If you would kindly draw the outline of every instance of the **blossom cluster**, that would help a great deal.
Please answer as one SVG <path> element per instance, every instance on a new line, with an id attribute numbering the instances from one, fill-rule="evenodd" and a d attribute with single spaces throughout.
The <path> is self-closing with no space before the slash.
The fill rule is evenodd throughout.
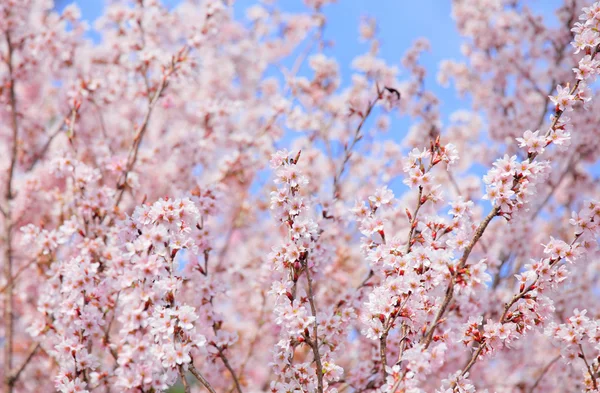
<path id="1" fill-rule="evenodd" d="M 309 391 L 324 391 L 330 383 L 337 381 L 342 377 L 343 369 L 334 362 L 335 353 L 343 348 L 340 335 L 344 334 L 344 325 L 357 318 L 352 307 L 342 307 L 326 312 L 316 313 L 314 281 L 318 268 L 323 268 L 324 263 L 328 258 L 328 251 L 319 244 L 321 229 L 312 217 L 313 209 L 310 200 L 302 195 L 303 189 L 308 183 L 308 179 L 303 175 L 297 164 L 301 157 L 301 151 L 294 155 L 283 149 L 275 153 L 270 161 L 276 175 L 275 181 L 280 187 L 271 193 L 271 208 L 287 233 L 285 244 L 273 248 L 269 258 L 273 270 L 279 272 L 278 278 L 273 284 L 270 292 L 276 297 L 274 309 L 275 321 L 281 327 L 280 338 L 274 350 L 274 360 L 272 364 L 275 373 L 283 381 L 270 384 L 272 392 L 285 392 L 298 389 Z M 296 348 L 306 346 L 312 350 L 314 367 L 306 360 L 295 363 L 294 356 Z"/>
<path id="2" fill-rule="evenodd" d="M 600 102 L 597 81 L 600 70 L 600 2 L 566 0 L 557 7 L 553 23 L 522 0 L 452 0 L 452 16 L 462 40 L 459 59 L 441 61 L 437 81 L 469 99 L 454 103 L 462 108 L 446 116 L 426 65 L 437 45 L 419 37 L 395 64 L 390 61 L 375 18 L 364 18 L 358 26 L 359 53 L 345 64 L 335 57 L 334 44 L 328 27 L 342 5 L 330 0 L 306 0 L 304 9 L 288 12 L 286 2 L 260 1 L 241 16 L 238 3 L 226 0 L 182 0 L 170 8 L 157 0 L 112 0 L 92 26 L 101 39 L 88 40 L 90 27 L 75 4 L 60 11 L 47 0 L 10 0 L 0 4 L 0 115 L 0 385 L 6 393 L 199 392 L 257 393 L 600 392 L 600 249 L 600 181 Z M 398 117 L 410 121 L 405 135 L 397 132 Z"/>

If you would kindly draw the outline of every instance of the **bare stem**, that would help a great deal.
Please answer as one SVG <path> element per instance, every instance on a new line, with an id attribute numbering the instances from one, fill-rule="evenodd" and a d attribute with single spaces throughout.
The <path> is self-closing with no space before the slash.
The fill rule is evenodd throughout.
<path id="1" fill-rule="evenodd" d="M 161 81 L 154 95 L 148 104 L 148 108 L 141 125 L 134 138 L 134 140 L 130 148 L 126 165 L 117 182 L 118 193 L 115 202 L 115 206 L 119 206 L 126 188 L 126 183 L 129 172 L 132 170 L 136 163 L 140 145 L 145 134 L 154 108 L 159 98 L 167 85 L 167 80 L 165 75 L 161 80 Z"/>
<path id="2" fill-rule="evenodd" d="M 32 161 L 26 170 L 28 172 L 34 169 L 37 164 L 42 160 L 49 149 L 51 145 L 53 140 L 59 135 L 64 126 L 65 122 L 64 118 L 62 118 L 56 122 L 50 131 L 46 131 L 49 135 L 47 140 L 43 146 L 34 156 Z"/>
<path id="3" fill-rule="evenodd" d="M 423 341 L 426 349 L 430 345 L 439 322 L 445 312 L 453 297 L 453 291 L 455 283 L 455 276 L 459 271 L 465 267 L 469 256 L 474 247 L 482 236 L 491 221 L 500 211 L 500 207 L 495 207 L 485 218 L 480 224 L 468 245 L 464 251 L 462 256 L 452 276 L 448 285 L 444 299 L 431 324 L 425 333 Z"/>
<path id="4" fill-rule="evenodd" d="M 21 374 L 37 352 L 40 347 L 40 343 L 36 343 L 31 345 L 32 346 L 27 356 L 19 368 L 10 374 L 7 379 L 9 385 L 14 385 L 19 378 Z"/>
<path id="5" fill-rule="evenodd" d="M 262 296 L 263 300 L 260 312 L 259 322 L 256 333 L 255 333 L 253 338 L 249 346 L 247 354 L 245 359 L 241 365 L 238 374 L 239 377 L 242 378 L 246 367 L 249 361 L 254 353 L 254 350 L 258 341 L 261 336 L 260 331 L 264 324 L 263 317 L 267 300 L 263 292 Z M 231 393 L 235 389 L 234 385 L 229 392 Z"/>
<path id="6" fill-rule="evenodd" d="M 242 393 L 242 391 L 240 383 L 236 375 L 227 358 L 223 353 L 222 349 L 219 349 L 219 356 L 223 362 L 223 363 L 230 373 L 233 379 L 236 389 L 238 393 Z"/>
<path id="7" fill-rule="evenodd" d="M 13 59 L 13 47 L 10 36 L 10 32 L 6 30 L 5 37 L 8 49 L 8 53 L 6 62 L 8 67 L 10 89 L 9 89 L 11 113 L 12 141 L 9 169 L 5 187 L 5 196 L 6 206 L 4 210 L 4 231 L 5 239 L 4 262 L 4 275 L 8 287 L 4 302 L 4 316 L 5 332 L 4 355 L 4 373 L 5 377 L 10 376 L 13 365 L 13 337 L 14 317 L 13 313 L 14 299 L 13 269 L 12 227 L 11 204 L 14 197 L 13 190 L 13 180 L 16 166 L 18 149 L 18 120 L 14 73 L 12 61 Z M 5 392 L 12 393 L 16 379 L 7 378 L 5 384 Z"/>
<path id="8" fill-rule="evenodd" d="M 36 264 L 38 262 L 34 260 L 24 265 L 13 275 L 12 280 L 6 280 L 8 281 L 4 286 L 0 288 L 0 293 L 2 293 L 7 290 L 10 286 L 12 286 L 21 273 L 27 269 L 28 268 Z"/>
<path id="9" fill-rule="evenodd" d="M 572 171 L 574 166 L 576 165 L 575 154 L 573 154 L 569 159 L 567 165 L 565 169 L 561 174 L 559 178 L 554 185 L 552 185 L 549 192 L 541 204 L 537 208 L 531 218 L 533 220 L 538 216 L 545 206 L 549 201 L 555 192 L 561 184 L 566 176 L 568 174 Z"/>
<path id="10" fill-rule="evenodd" d="M 452 173 L 448 168 L 446 171 L 446 172 L 450 181 L 458 196 L 462 196 L 462 193 L 458 184 Z"/>
<path id="11" fill-rule="evenodd" d="M 462 376 L 466 375 L 470 370 L 477 360 L 479 356 L 483 350 L 487 345 L 484 341 L 477 349 L 473 354 L 471 358 L 464 368 L 462 372 L 461 373 Z"/>
<path id="12" fill-rule="evenodd" d="M 410 253 L 412 246 L 413 235 L 417 225 L 417 216 L 420 209 L 423 204 L 422 197 L 423 191 L 423 187 L 419 185 L 419 190 L 418 197 L 417 206 L 415 210 L 412 215 L 411 225 L 410 228 L 406 250 L 406 254 Z"/>
<path id="13" fill-rule="evenodd" d="M 371 268 L 367 276 L 361 283 L 357 288 L 357 292 L 358 291 L 367 285 L 369 281 L 374 275 L 374 272 Z"/>
<path id="14" fill-rule="evenodd" d="M 194 377 L 211 393 L 216 393 L 215 391 L 211 385 L 202 375 L 194 366 L 195 365 L 191 364 L 189 366 L 189 370 Z"/>
<path id="15" fill-rule="evenodd" d="M 387 376 L 387 369 L 386 371 L 387 363 L 387 339 L 389 331 L 387 328 L 386 330 L 382 335 L 380 338 L 380 355 L 382 366 L 383 379 L 386 380 Z"/>
<path id="16" fill-rule="evenodd" d="M 367 118 L 368 118 L 373 109 L 380 98 L 381 94 L 382 94 L 378 87 L 377 90 L 377 96 L 374 100 L 370 102 L 368 107 L 365 113 L 362 117 L 360 122 L 355 131 L 352 142 L 344 147 L 344 155 L 342 163 L 338 171 L 334 174 L 333 185 L 334 198 L 339 197 L 340 189 L 340 180 L 346 168 L 346 166 L 351 157 L 353 149 L 358 142 L 362 137 L 361 131 Z"/>
<path id="17" fill-rule="evenodd" d="M 545 375 L 550 369 L 555 362 L 560 359 L 560 355 L 558 356 L 557 356 L 546 365 L 534 383 L 529 390 L 528 393 L 534 393 L 534 391 L 540 383 L 543 378 Z"/>
<path id="18" fill-rule="evenodd" d="M 586 358 L 584 350 L 582 345 L 580 343 L 579 346 L 581 354 L 580 356 L 584 362 L 590 377 L 593 385 L 594 391 L 598 391 L 598 386 L 595 375 L 594 374 Z"/>
<path id="19" fill-rule="evenodd" d="M 316 371 L 318 383 L 318 392 L 323 393 L 323 368 L 321 359 L 319 351 L 318 334 L 318 325 L 316 307 L 315 303 L 313 290 L 312 279 L 310 273 L 310 268 L 308 267 L 308 263 L 306 263 L 306 272 L 308 284 L 308 299 L 310 304 L 312 316 L 315 318 L 313 326 L 313 337 L 310 342 L 312 347 L 315 360 L 316 364 Z"/>
<path id="20" fill-rule="evenodd" d="M 185 393 L 190 393 L 191 391 L 191 389 L 186 378 L 185 372 L 182 365 L 180 365 L 179 368 L 179 373 Z"/>
<path id="21" fill-rule="evenodd" d="M 503 324 L 510 320 L 509 312 L 513 305 L 516 303 L 536 287 L 539 278 L 539 274 L 532 283 L 526 287 L 520 290 L 520 292 L 514 295 L 512 299 L 505 305 L 504 310 L 499 320 L 499 323 Z M 487 345 L 487 341 L 482 341 L 479 346 L 463 369 L 460 375 L 465 375 L 475 363 L 480 355 Z M 563 258 L 557 258 L 549 261 L 549 266 L 552 267 L 558 264 Z M 576 235 L 570 245 L 573 246 L 575 243 L 583 233 L 583 232 Z M 593 383 L 596 384 L 593 374 L 589 374 L 593 377 Z M 585 356 L 582 351 L 583 358 Z"/>

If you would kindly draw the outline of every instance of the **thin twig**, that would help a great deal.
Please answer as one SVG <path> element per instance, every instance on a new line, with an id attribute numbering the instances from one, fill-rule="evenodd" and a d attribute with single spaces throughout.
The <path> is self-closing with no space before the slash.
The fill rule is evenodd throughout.
<path id="1" fill-rule="evenodd" d="M 24 265 L 13 275 L 12 280 L 6 280 L 10 282 L 8 282 L 1 288 L 0 289 L 0 293 L 2 293 L 9 288 L 9 285 L 13 285 L 15 280 L 19 277 L 20 274 L 28 268 L 36 264 L 38 260 L 33 260 L 28 263 Z"/>
<path id="2" fill-rule="evenodd" d="M 367 276 L 356 289 L 357 291 L 361 289 L 367 285 L 369 281 L 374 275 L 374 272 L 371 268 Z"/>
<path id="3" fill-rule="evenodd" d="M 529 390 L 528 393 L 534 393 L 534 391 L 540 383 L 541 381 L 545 375 L 550 369 L 555 362 L 560 359 L 560 355 L 558 355 L 545 366 L 536 380 Z"/>
<path id="4" fill-rule="evenodd" d="M 493 278 L 491 287 L 494 291 L 498 286 L 502 278 L 501 276 L 502 270 L 508 261 L 512 258 L 512 254 L 510 253 L 505 256 L 505 257 L 501 258 L 501 262 L 497 272 Z"/>
<path id="5" fill-rule="evenodd" d="M 412 247 L 413 235 L 416 228 L 418 222 L 417 219 L 418 213 L 420 209 L 424 202 L 422 197 L 423 193 L 423 187 L 419 185 L 419 190 L 418 197 L 417 206 L 415 210 L 412 215 L 412 219 L 410 225 L 410 229 L 408 237 L 407 245 L 405 254 L 410 253 Z"/>
<path id="6" fill-rule="evenodd" d="M 316 370 L 318 386 L 318 392 L 323 393 L 323 368 L 319 351 L 318 334 L 318 325 L 316 307 L 315 303 L 313 290 L 312 279 L 310 273 L 310 269 L 307 262 L 305 262 L 306 273 L 308 284 L 308 298 L 311 309 L 312 316 L 314 317 L 313 332 L 313 337 L 310 341 L 312 347 L 315 360 L 316 364 Z"/>
<path id="7" fill-rule="evenodd" d="M 458 184 L 452 173 L 448 168 L 446 171 L 446 172 L 450 181 L 456 192 L 459 197 L 460 195 L 461 197 L 462 193 Z"/>
<path id="8" fill-rule="evenodd" d="M 185 393 L 190 393 L 191 391 L 191 389 L 186 378 L 185 372 L 183 368 L 183 365 L 180 365 L 179 368 L 179 373 Z"/>
<path id="9" fill-rule="evenodd" d="M 383 380 L 385 381 L 387 377 L 387 369 L 386 371 L 387 363 L 387 338 L 389 333 L 389 329 L 386 329 L 380 338 L 380 347 L 379 347 L 381 363 L 382 363 L 382 368 Z"/>
<path id="10" fill-rule="evenodd" d="M 209 382 L 205 379 L 199 371 L 194 367 L 193 363 L 192 362 L 189 366 L 189 370 L 192 375 L 211 393 L 216 393 Z"/>
<path id="11" fill-rule="evenodd" d="M 28 167 L 27 167 L 26 171 L 29 172 L 34 169 L 37 164 L 42 160 L 49 149 L 53 140 L 59 135 L 62 130 L 65 123 L 66 116 L 57 122 L 49 133 L 49 136 L 43 147 L 35 154 L 32 161 Z"/>
<path id="12" fill-rule="evenodd" d="M 552 186 L 550 191 L 547 195 L 543 201 L 537 208 L 531 218 L 533 220 L 538 216 L 545 206 L 547 204 L 566 176 L 566 175 L 572 171 L 573 167 L 577 162 L 575 159 L 575 153 L 570 158 L 568 162 L 567 166 L 560 176 L 556 183 Z"/>
<path id="13" fill-rule="evenodd" d="M 430 345 L 437 327 L 449 304 L 453 297 L 453 293 L 455 282 L 455 278 L 454 276 L 457 272 L 465 267 L 469 256 L 474 247 L 485 231 L 491 221 L 500 211 L 500 207 L 495 207 L 485 218 L 480 224 L 473 237 L 464 251 L 462 256 L 455 270 L 454 274 L 452 274 L 446 292 L 444 299 L 425 335 L 423 340 L 426 349 Z"/>
<path id="14" fill-rule="evenodd" d="M 580 357 L 581 357 L 584 362 L 593 384 L 594 391 L 598 391 L 598 386 L 595 375 L 594 374 L 586 358 L 585 353 L 581 344 L 579 344 L 579 346 L 581 353 Z"/>
<path id="15" fill-rule="evenodd" d="M 425 348 L 427 348 L 431 342 L 435 330 L 440 319 L 443 315 L 448 305 L 452 299 L 454 283 L 454 275 L 459 273 L 457 272 L 466 266 L 467 259 L 472 250 L 472 249 L 484 232 L 492 218 L 500 213 L 500 207 L 496 206 L 489 214 L 479 226 L 473 238 L 465 250 L 456 270 L 452 275 L 444 300 L 425 336 Z M 554 131 L 563 113 L 563 110 L 557 110 L 552 123 L 545 135 L 546 138 Z M 573 95 L 577 90 L 581 80 L 577 80 L 570 91 L 569 95 Z M 532 163 L 539 154 L 538 152 L 528 154 L 528 161 Z M 591 56 L 593 60 L 600 49 L 600 44 L 594 50 Z M 513 187 L 518 183 L 515 179 Z"/>
<path id="16" fill-rule="evenodd" d="M 100 106 L 93 100 L 91 100 L 91 102 L 95 109 L 97 113 L 99 119 L 100 125 L 100 127 L 106 146 L 111 154 L 114 155 L 113 149 L 112 149 L 106 128 L 103 114 L 102 114 Z"/>
<path id="17" fill-rule="evenodd" d="M 239 378 L 242 378 L 245 370 L 245 368 L 251 357 L 254 352 L 254 349 L 261 335 L 259 334 L 261 329 L 265 323 L 263 319 L 263 315 L 265 310 L 266 304 L 266 296 L 262 292 L 262 299 L 263 299 L 261 308 L 259 316 L 259 323 L 257 327 L 257 331 L 256 331 L 252 340 L 249 346 L 247 354 L 245 359 L 242 363 L 239 370 L 238 374 Z M 230 393 L 235 389 L 235 385 L 230 389 Z"/>
<path id="18" fill-rule="evenodd" d="M 236 375 L 227 358 L 223 353 L 223 350 L 220 348 L 218 348 L 219 352 L 219 356 L 221 359 L 223 363 L 228 370 L 232 377 L 237 391 L 239 392 L 237 393 L 242 393 L 242 391 L 240 383 Z"/>
<path id="19" fill-rule="evenodd" d="M 34 343 L 36 344 L 32 344 L 32 346 L 27 356 L 19 368 L 8 376 L 8 384 L 11 385 L 15 385 L 14 384 L 19 378 L 21 374 L 32 359 L 40 347 L 40 343 Z"/>
<path id="20" fill-rule="evenodd" d="M 116 311 L 120 294 L 120 290 L 117 294 L 117 295 L 113 309 L 113 312 L 108 324 L 107 325 L 106 330 L 105 328 L 104 340 L 111 354 L 115 361 L 118 361 L 118 354 L 116 350 L 110 346 L 109 341 L 110 343 L 110 331 L 116 315 Z"/>
<path id="21" fill-rule="evenodd" d="M 154 108 L 160 96 L 166 87 L 167 84 L 166 77 L 163 77 L 160 84 L 157 89 L 148 106 L 148 109 L 145 115 L 141 126 L 134 137 L 134 140 L 130 148 L 126 165 L 117 182 L 118 193 L 115 202 L 115 206 L 119 205 L 122 199 L 125 189 L 125 185 L 129 174 L 134 167 L 137 160 L 140 145 L 145 134 Z"/>
<path id="22" fill-rule="evenodd" d="M 348 146 L 347 143 L 344 147 L 344 155 L 341 166 L 334 176 L 333 183 L 333 188 L 334 198 L 339 197 L 340 180 L 346 168 L 346 165 L 350 159 L 354 148 L 357 143 L 362 137 L 361 131 L 364 124 L 366 120 L 381 97 L 382 93 L 377 86 L 377 96 L 374 100 L 370 102 L 365 113 L 361 118 L 361 120 L 355 131 L 352 142 Z"/>
<path id="23" fill-rule="evenodd" d="M 510 320 L 509 311 L 515 303 L 526 296 L 531 291 L 535 289 L 540 277 L 538 274 L 534 281 L 530 285 L 520 290 L 520 292 L 514 295 L 510 302 L 505 304 L 504 311 L 499 320 L 499 324 L 503 324 Z M 467 374 L 475 363 L 482 352 L 487 346 L 487 341 L 482 341 L 479 346 L 463 369 L 461 373 L 463 376 Z M 549 260 L 549 265 L 551 268 L 564 259 L 561 257 Z M 570 244 L 571 248 L 581 236 L 583 231 L 575 236 Z"/>
<path id="24" fill-rule="evenodd" d="M 5 326 L 4 361 L 4 376 L 10 375 L 13 364 L 13 327 L 14 317 L 13 313 L 14 299 L 13 271 L 12 227 L 11 204 L 14 197 L 13 190 L 13 180 L 16 167 L 18 151 L 18 133 L 19 129 L 18 124 L 17 105 L 15 89 L 15 82 L 13 66 L 13 47 L 10 36 L 10 32 L 6 31 L 5 35 L 8 51 L 6 63 L 8 67 L 8 74 L 10 86 L 9 92 L 11 113 L 12 139 L 12 143 L 8 175 L 6 179 L 5 193 L 6 207 L 4 211 L 5 221 L 5 229 L 4 275 L 8 286 L 8 290 L 4 302 L 4 322 Z M 12 393 L 17 379 L 7 379 L 5 389 L 6 393 Z"/>

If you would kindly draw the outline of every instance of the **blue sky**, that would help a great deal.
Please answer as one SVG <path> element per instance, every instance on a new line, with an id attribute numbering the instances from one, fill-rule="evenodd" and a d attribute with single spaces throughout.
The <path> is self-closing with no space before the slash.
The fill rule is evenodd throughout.
<path id="1" fill-rule="evenodd" d="M 452 88 L 443 88 L 437 85 L 435 80 L 439 63 L 444 59 L 460 59 L 460 47 L 461 39 L 451 18 L 451 0 L 340 0 L 336 3 L 326 6 L 324 11 L 327 16 L 326 38 L 335 41 L 335 46 L 327 52 L 340 62 L 343 81 L 349 81 L 351 73 L 349 65 L 356 54 L 363 53 L 369 48 L 358 40 L 358 23 L 363 16 L 376 17 L 378 24 L 378 34 L 381 40 L 381 56 L 390 63 L 398 65 L 402 55 L 418 37 L 425 37 L 431 42 L 431 51 L 423 56 L 422 64 L 428 69 L 427 88 L 434 91 L 442 101 L 441 106 L 442 115 L 445 119 L 455 110 L 465 107 L 469 104 L 458 99 Z M 105 0 L 75 0 L 82 12 L 83 18 L 92 21 L 101 14 Z M 528 5 L 544 15 L 546 20 L 554 22 L 553 10 L 557 8 L 562 0 L 528 0 Z M 289 12 L 306 10 L 301 0 L 278 0 L 279 7 Z M 245 9 L 257 2 L 254 0 L 236 0 L 234 7 L 236 17 L 243 18 Z M 59 9 L 73 2 L 69 0 L 56 0 Z M 166 5 L 171 7 L 177 4 L 179 0 L 162 0 Z"/>
<path id="2" fill-rule="evenodd" d="M 334 46 L 326 51 L 327 55 L 337 59 L 340 65 L 343 86 L 350 80 L 351 73 L 350 64 L 355 56 L 364 53 L 368 50 L 368 44 L 360 42 L 358 38 L 358 26 L 362 16 L 374 17 L 378 24 L 378 36 L 380 40 L 380 54 L 388 63 L 400 66 L 401 57 L 417 38 L 425 37 L 430 41 L 431 50 L 423 55 L 420 61 L 427 69 L 426 88 L 434 92 L 440 100 L 440 108 L 443 123 L 447 123 L 448 117 L 456 110 L 469 108 L 469 102 L 456 96 L 453 88 L 443 88 L 436 83 L 436 75 L 440 62 L 445 59 L 461 59 L 460 48 L 462 40 L 451 17 L 451 0 L 339 0 L 334 4 L 327 5 L 324 9 L 327 19 L 325 34 L 327 40 L 333 40 Z M 58 10 L 75 1 L 81 9 L 82 17 L 92 23 L 102 12 L 105 0 L 56 0 Z M 555 24 L 554 10 L 564 1 L 560 0 L 525 0 L 526 5 L 543 15 L 547 22 Z M 410 126 L 411 120 L 405 117 L 392 120 L 390 137 L 400 141 Z M 278 7 L 288 12 L 307 11 L 301 0 L 277 0 Z M 249 6 L 256 4 L 257 0 L 235 0 L 234 13 L 239 20 L 244 19 L 245 11 Z M 180 0 L 162 0 L 169 7 L 175 7 Z M 401 181 L 394 181 L 392 187 L 396 189 L 402 188 Z M 289 143 L 293 136 L 284 138 L 282 144 Z M 90 36 L 93 40 L 99 37 L 91 31 Z M 285 66 L 291 67 L 293 59 Z"/>
<path id="3" fill-rule="evenodd" d="M 454 95 L 451 89 L 435 88 L 435 74 L 440 61 L 447 58 L 459 58 L 460 39 L 450 16 L 450 0 L 422 0 L 417 2 L 409 0 L 340 0 L 338 3 L 326 6 L 324 11 L 327 16 L 326 39 L 334 41 L 335 45 L 327 54 L 334 57 L 340 62 L 343 81 L 349 81 L 351 73 L 349 65 L 354 57 L 368 50 L 367 44 L 358 41 L 358 24 L 363 16 L 373 17 L 377 19 L 379 36 L 381 40 L 381 54 L 389 63 L 398 65 L 402 55 L 419 36 L 427 37 L 432 45 L 432 51 L 424 56 L 423 63 L 429 71 L 428 88 L 438 93 L 444 102 L 443 113 L 448 114 L 459 107 L 455 104 Z M 59 9 L 73 2 L 79 5 L 83 18 L 91 22 L 101 14 L 105 0 L 58 0 L 57 5 Z M 279 7 L 289 12 L 307 10 L 301 0 L 278 0 Z M 257 2 L 254 0 L 236 0 L 234 7 L 236 17 L 243 18 L 247 8 Z M 169 6 L 175 6 L 179 0 L 162 0 Z M 555 0 L 543 0 L 549 3 Z M 96 38 L 93 32 L 89 36 Z"/>

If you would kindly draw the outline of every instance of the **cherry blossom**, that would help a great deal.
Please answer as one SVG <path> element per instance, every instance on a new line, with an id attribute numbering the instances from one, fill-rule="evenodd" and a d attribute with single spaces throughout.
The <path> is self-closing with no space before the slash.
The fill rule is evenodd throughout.
<path id="1" fill-rule="evenodd" d="M 376 14 L 356 22 L 356 39 L 364 43 L 346 63 L 336 58 L 334 42 L 355 37 L 331 37 L 327 25 L 341 5 L 322 0 L 307 1 L 293 13 L 274 1 L 257 2 L 241 17 L 235 2 L 222 0 L 183 0 L 170 9 L 157 0 L 111 1 L 91 27 L 75 4 L 57 12 L 50 0 L 25 0 L 0 3 L 0 201 L 2 392 L 190 392 L 340 393 L 345 392 L 600 392 L 599 221 L 600 102 L 596 80 L 600 71 L 600 2 L 568 0 L 555 9 L 556 24 L 522 1 L 452 0 L 452 16 L 462 40 L 459 57 L 440 61 L 436 80 L 462 97 L 457 111 L 446 115 L 425 59 L 438 49 L 424 38 L 415 39 L 396 64 L 385 59 Z M 405 134 L 399 132 L 398 118 L 409 121 Z M 91 28 L 101 39 L 94 42 L 87 38 Z"/>

